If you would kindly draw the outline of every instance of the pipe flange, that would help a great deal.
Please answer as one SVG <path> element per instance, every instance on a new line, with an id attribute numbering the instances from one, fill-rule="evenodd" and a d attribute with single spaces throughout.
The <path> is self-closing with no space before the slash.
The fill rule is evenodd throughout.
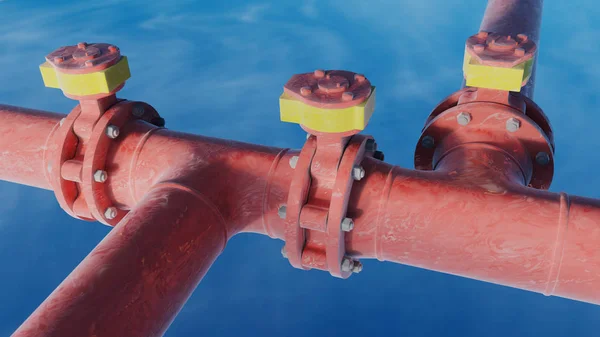
<path id="1" fill-rule="evenodd" d="M 142 120 L 163 127 L 164 121 L 154 109 L 146 103 L 126 101 L 122 100 L 108 109 L 95 121 L 83 116 L 80 105 L 76 106 L 66 118 L 61 122 L 52 139 L 49 143 L 47 175 L 60 206 L 70 215 L 81 220 L 92 221 L 97 220 L 105 224 L 113 226 L 124 216 L 124 212 L 113 206 L 105 189 L 106 179 L 94 178 L 97 172 L 105 172 L 105 164 L 108 151 L 113 139 L 118 138 L 118 130 L 132 120 Z M 78 122 L 87 124 L 91 132 L 88 139 L 79 138 L 73 128 Z M 138 116 L 133 112 L 137 109 L 145 112 Z"/>
<path id="2" fill-rule="evenodd" d="M 86 200 L 89 211 L 96 220 L 107 225 L 115 226 L 128 212 L 115 207 L 107 192 L 106 183 L 97 181 L 93 178 L 96 171 L 106 171 L 106 162 L 109 149 L 112 146 L 113 140 L 107 130 L 111 127 L 115 127 L 121 129 L 128 123 L 134 120 L 143 120 L 150 123 L 157 118 L 160 117 L 154 108 L 147 104 L 139 102 L 124 101 L 115 105 L 106 111 L 100 118 L 94 126 L 94 130 L 87 144 L 83 161 L 82 174 L 82 181 L 80 185 L 81 194 Z M 106 211 L 114 207 L 114 212 Z M 136 113 L 143 110 L 143 114 Z"/>
<path id="3" fill-rule="evenodd" d="M 520 165 L 525 183 L 531 187 L 539 189 L 548 189 L 552 180 L 554 169 L 553 157 L 554 153 L 552 142 L 548 137 L 546 132 L 531 118 L 517 109 L 498 103 L 474 101 L 449 108 L 433 117 L 425 127 L 415 151 L 415 168 L 421 170 L 433 170 L 445 153 L 458 145 L 476 142 L 494 145 L 508 152 Z M 463 114 L 469 114 L 471 121 L 465 125 L 457 124 L 457 120 Z"/>

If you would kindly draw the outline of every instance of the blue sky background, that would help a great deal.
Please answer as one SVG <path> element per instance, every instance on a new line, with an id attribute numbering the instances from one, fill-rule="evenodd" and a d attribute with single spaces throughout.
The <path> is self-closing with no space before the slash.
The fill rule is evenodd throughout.
<path id="1" fill-rule="evenodd" d="M 464 39 L 478 30 L 486 1 L 397 0 L 379 1 L 350 0 L 256 1 L 51 1 L 0 0 L 0 103 L 67 113 L 75 105 L 59 91 L 43 87 L 38 68 L 46 54 L 58 47 L 83 41 L 116 43 L 129 58 L 133 76 L 119 97 L 150 102 L 166 118 L 169 129 L 282 147 L 301 147 L 305 133 L 297 126 L 278 122 L 278 97 L 285 82 L 295 73 L 309 72 L 317 68 L 350 70 L 366 74 L 378 89 L 378 106 L 366 133 L 373 134 L 390 163 L 412 168 L 413 148 L 426 117 L 437 102 L 460 87 Z M 335 279 L 324 272 L 295 270 L 279 255 L 282 242 L 255 235 L 241 235 L 232 239 L 165 336 L 334 336 L 593 336 L 600 330 L 600 307 L 389 263 L 365 261 L 365 271 L 346 280 Z M 545 109 L 555 129 L 557 174 L 551 189 L 591 197 L 600 197 L 597 153 L 598 93 L 600 86 L 600 46 L 596 42 L 600 35 L 600 5 L 594 0 L 570 1 L 548 1 L 544 10 L 535 102 Z M 61 210 L 52 193 L 0 181 L 0 336 L 9 336 L 106 234 L 110 228 L 73 219 Z"/>

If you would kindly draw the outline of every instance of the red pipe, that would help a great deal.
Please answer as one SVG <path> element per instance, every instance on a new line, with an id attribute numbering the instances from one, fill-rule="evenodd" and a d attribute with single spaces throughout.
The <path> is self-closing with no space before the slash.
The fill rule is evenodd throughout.
<path id="1" fill-rule="evenodd" d="M 4 180 L 49 190 L 52 188 L 45 175 L 46 171 L 45 157 L 48 141 L 64 115 L 5 105 L 0 105 L 0 163 L 0 178 Z"/>
<path id="2" fill-rule="evenodd" d="M 176 184 L 159 184 L 148 192 L 135 209 L 114 229 L 100 243 L 20 327 L 13 336 L 17 337 L 54 336 L 162 336 L 204 275 L 225 246 L 228 237 L 222 216 L 214 205 L 198 192 Z"/>
<path id="3" fill-rule="evenodd" d="M 595 291 L 600 285 L 600 201 L 531 189 L 522 186 L 521 169 L 500 149 L 470 145 L 453 151 L 442 159 L 434 172 L 408 170 L 371 159 L 362 162 L 367 176 L 354 186 L 349 207 L 349 216 L 354 219 L 355 229 L 346 235 L 346 246 L 350 255 L 402 263 L 524 289 L 600 304 L 600 295 Z M 287 164 L 293 153 L 283 150 L 184 134 L 156 128 L 144 122 L 135 122 L 123 131 L 123 137 L 111 151 L 108 182 L 111 195 L 121 204 L 131 208 L 159 181 L 172 181 L 199 191 L 221 211 L 229 237 L 240 231 L 262 233 L 277 238 L 284 238 L 284 223 L 277 215 L 277 209 L 285 203 L 293 169 Z M 482 152 L 493 160 L 487 163 L 487 168 L 481 166 Z M 10 176 L 0 175 L 0 179 L 9 180 Z M 11 171 L 2 166 L 0 173 Z"/>

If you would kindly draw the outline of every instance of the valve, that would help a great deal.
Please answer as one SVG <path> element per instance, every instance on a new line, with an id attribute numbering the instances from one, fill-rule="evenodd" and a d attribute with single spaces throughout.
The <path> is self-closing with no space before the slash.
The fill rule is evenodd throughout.
<path id="1" fill-rule="evenodd" d="M 367 174 L 361 164 L 365 156 L 383 160 L 383 153 L 377 150 L 377 145 L 371 136 L 358 135 L 367 125 L 375 107 L 375 89 L 364 75 L 342 70 L 317 70 L 311 73 L 295 75 L 285 84 L 283 93 L 280 98 L 280 117 L 282 121 L 300 124 L 309 135 L 299 155 L 288 158 L 290 166 L 295 172 L 290 188 L 286 205 L 280 206 L 278 214 L 286 222 L 285 246 L 282 253 L 294 267 L 301 269 L 316 269 L 329 271 L 334 277 L 345 278 L 362 270 L 362 264 L 346 255 L 345 236 L 354 229 L 353 210 L 348 210 L 348 203 L 353 184 L 362 180 Z"/>
<path id="2" fill-rule="evenodd" d="M 463 71 L 467 86 L 518 92 L 525 86 L 532 73 L 535 55 L 537 48 L 536 44 L 523 34 L 518 34 L 516 37 L 481 31 L 467 39 L 463 67 Z"/>
<path id="3" fill-rule="evenodd" d="M 364 75 L 338 70 L 327 71 L 321 70 L 315 70 L 314 72 L 295 75 L 284 85 L 284 92 L 280 97 L 280 121 L 301 124 L 303 128 L 317 132 L 330 133 L 358 132 L 364 129 L 373 113 L 375 106 L 375 89 Z"/>
<path id="4" fill-rule="evenodd" d="M 46 62 L 41 65 L 40 69 L 45 86 L 48 87 L 61 89 L 66 96 L 75 100 L 84 99 L 96 99 L 108 96 L 117 92 L 124 86 L 126 80 L 131 77 L 127 57 L 122 56 L 118 47 L 104 43 L 90 43 L 81 42 L 74 46 L 61 47 L 46 56 Z"/>
<path id="5" fill-rule="evenodd" d="M 140 120 L 162 128 L 165 123 L 155 109 L 143 102 L 133 102 L 117 98 L 115 94 L 123 87 L 130 74 L 127 58 L 121 54 L 119 48 L 110 44 L 81 42 L 76 45 L 59 48 L 46 56 L 46 62 L 41 65 L 40 69 L 45 86 L 62 90 L 66 97 L 80 101 L 78 105 L 61 121 L 49 142 L 46 170 L 57 200 L 62 208 L 70 215 L 79 219 L 91 221 L 96 220 L 108 225 L 114 226 L 127 214 L 128 210 L 116 207 L 111 199 L 106 186 L 112 177 L 107 162 L 108 150 L 121 135 L 123 127 L 128 123 Z"/>

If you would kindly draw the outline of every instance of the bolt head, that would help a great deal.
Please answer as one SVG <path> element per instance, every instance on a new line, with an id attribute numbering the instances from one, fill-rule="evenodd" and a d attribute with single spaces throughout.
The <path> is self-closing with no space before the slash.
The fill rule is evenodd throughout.
<path id="1" fill-rule="evenodd" d="M 354 221 L 350 218 L 344 218 L 341 223 L 341 229 L 345 232 L 350 232 L 354 227 Z"/>
<path id="2" fill-rule="evenodd" d="M 429 136 L 426 136 L 422 138 L 421 142 L 421 146 L 422 146 L 429 149 L 433 148 L 435 144 L 435 141 L 433 137 Z"/>
<path id="3" fill-rule="evenodd" d="M 354 93 L 347 91 L 349 92 L 344 92 L 342 95 L 342 100 L 345 101 L 350 101 L 354 99 Z"/>
<path id="4" fill-rule="evenodd" d="M 473 46 L 473 50 L 478 53 L 480 53 L 484 51 L 485 49 L 485 45 L 481 44 L 477 44 Z"/>
<path id="5" fill-rule="evenodd" d="M 377 149 L 377 145 L 374 139 L 368 139 L 366 142 L 365 146 L 365 150 L 368 152 L 375 152 Z"/>
<path id="6" fill-rule="evenodd" d="M 109 138 L 114 139 L 115 139 L 119 136 L 120 132 L 120 130 L 118 127 L 113 125 L 109 125 L 106 129 L 106 134 Z"/>
<path id="7" fill-rule="evenodd" d="M 278 215 L 281 219 L 285 219 L 287 214 L 287 206 L 285 205 L 283 205 L 279 207 L 278 211 Z"/>
<path id="8" fill-rule="evenodd" d="M 550 160 L 550 157 L 548 153 L 544 152 L 539 152 L 536 156 L 536 162 L 540 165 L 544 166 L 549 164 Z"/>
<path id="9" fill-rule="evenodd" d="M 341 268 L 342 271 L 345 272 L 349 272 L 353 270 L 355 261 L 350 258 L 346 257 L 344 257 L 342 261 Z"/>
<path id="10" fill-rule="evenodd" d="M 468 125 L 471 121 L 472 117 L 470 113 L 466 112 L 462 112 L 457 115 L 457 120 L 458 124 L 464 126 Z"/>
<path id="11" fill-rule="evenodd" d="M 354 263 L 354 267 L 352 268 L 352 272 L 355 273 L 360 273 L 362 271 L 363 267 L 362 263 L 358 261 L 355 261 Z"/>
<path id="12" fill-rule="evenodd" d="M 102 170 L 97 170 L 96 172 L 95 170 L 93 177 L 95 182 L 102 183 L 103 183 L 107 180 L 108 176 L 107 172 Z"/>
<path id="13" fill-rule="evenodd" d="M 141 105 L 137 105 L 133 107 L 132 114 L 138 118 L 141 117 L 144 115 L 145 111 L 144 107 Z"/>
<path id="14" fill-rule="evenodd" d="M 108 207 L 105 212 L 104 215 L 106 219 L 111 220 L 117 217 L 117 211 L 116 207 Z"/>
<path id="15" fill-rule="evenodd" d="M 365 170 L 364 169 L 362 166 L 354 166 L 353 169 L 352 173 L 353 177 L 354 180 L 359 181 L 364 178 L 365 174 Z"/>
<path id="16" fill-rule="evenodd" d="M 301 95 L 306 96 L 310 95 L 312 92 L 312 88 L 309 86 L 303 86 L 305 87 L 301 87 L 300 91 Z"/>
<path id="17" fill-rule="evenodd" d="M 299 157 L 298 156 L 294 156 L 289 159 L 289 164 L 291 168 L 295 169 L 298 161 L 299 159 Z"/>
<path id="18" fill-rule="evenodd" d="M 521 121 L 519 119 L 515 118 L 509 118 L 506 123 L 506 127 L 507 131 L 511 132 L 515 132 L 520 129 L 521 125 Z"/>

